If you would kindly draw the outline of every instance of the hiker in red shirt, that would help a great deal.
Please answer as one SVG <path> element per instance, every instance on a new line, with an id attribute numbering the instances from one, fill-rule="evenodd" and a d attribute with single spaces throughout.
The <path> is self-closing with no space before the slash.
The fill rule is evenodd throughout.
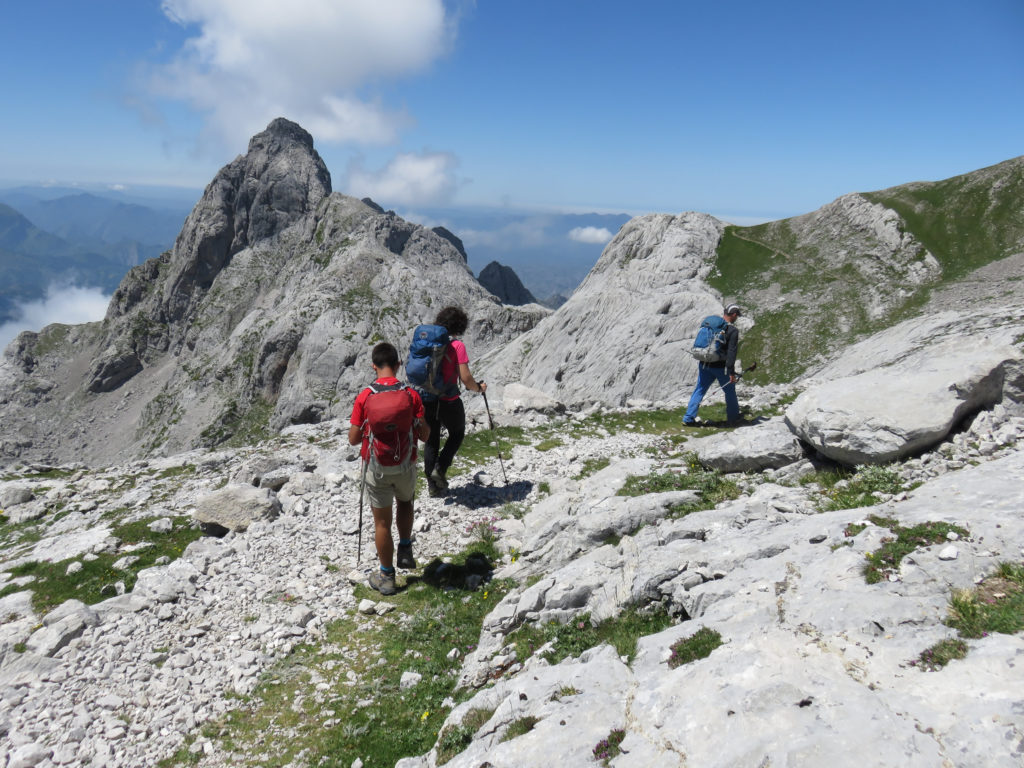
<path id="1" fill-rule="evenodd" d="M 411 538 L 412 532 L 416 478 L 416 439 L 427 441 L 431 431 L 424 418 L 423 404 L 418 394 L 396 378 L 400 364 L 397 350 L 389 343 L 379 343 L 372 349 L 371 360 L 377 379 L 358 394 L 353 407 L 348 438 L 351 445 L 361 444 L 362 472 L 374 520 L 375 542 L 380 568 L 369 576 L 369 585 L 386 596 L 396 593 L 394 558 L 395 550 L 391 529 L 393 501 L 397 511 L 395 515 L 398 530 L 397 567 L 415 568 Z"/>

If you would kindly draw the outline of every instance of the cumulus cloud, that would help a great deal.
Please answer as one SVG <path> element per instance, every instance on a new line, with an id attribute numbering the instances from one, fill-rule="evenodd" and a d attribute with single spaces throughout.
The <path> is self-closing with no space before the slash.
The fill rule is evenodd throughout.
<path id="1" fill-rule="evenodd" d="M 38 331 L 52 323 L 77 324 L 100 320 L 104 317 L 111 297 L 98 288 L 51 285 L 42 300 L 23 303 L 15 311 L 16 320 L 0 324 L 0 349 L 4 348 L 21 332 L 27 330 Z"/>
<path id="2" fill-rule="evenodd" d="M 591 226 L 585 227 L 577 227 L 570 230 L 568 234 L 569 239 L 578 242 L 590 244 L 604 244 L 608 242 L 612 239 L 613 235 L 607 228 L 599 228 Z"/>
<path id="3" fill-rule="evenodd" d="M 451 200 L 456 188 L 455 170 L 457 162 L 454 156 L 448 153 L 427 153 L 421 154 L 404 153 L 396 155 L 383 169 L 375 172 L 365 169 L 360 161 L 355 161 L 350 165 L 345 186 L 349 194 L 359 197 L 368 197 L 391 204 L 416 205 L 445 203 Z"/>
<path id="4" fill-rule="evenodd" d="M 279 115 L 298 121 L 319 140 L 390 144 L 410 119 L 406 114 L 360 96 L 358 90 L 372 81 L 412 74 L 428 66 L 450 48 L 455 25 L 442 0 L 289 0 L 163 0 L 162 9 L 170 19 L 195 32 L 169 62 L 151 75 L 150 86 L 156 96 L 184 102 L 205 116 L 207 132 L 229 146 L 239 146 Z"/>

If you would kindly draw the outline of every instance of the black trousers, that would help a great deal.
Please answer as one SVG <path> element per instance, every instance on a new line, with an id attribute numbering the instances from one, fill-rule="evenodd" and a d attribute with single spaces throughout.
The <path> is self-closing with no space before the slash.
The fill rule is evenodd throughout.
<path id="1" fill-rule="evenodd" d="M 466 419 L 464 405 L 461 399 L 446 401 L 440 400 L 424 403 L 425 416 L 430 429 L 430 435 L 424 447 L 424 469 L 428 477 L 435 467 L 444 475 L 454 460 L 456 454 L 463 441 L 465 435 Z M 448 434 L 442 449 L 441 444 L 441 429 L 442 424 Z"/>

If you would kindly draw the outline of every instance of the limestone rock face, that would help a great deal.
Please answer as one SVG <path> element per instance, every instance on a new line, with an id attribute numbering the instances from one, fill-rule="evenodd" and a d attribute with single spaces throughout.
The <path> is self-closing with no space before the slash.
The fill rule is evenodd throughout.
<path id="1" fill-rule="evenodd" d="M 500 299 L 503 304 L 518 305 L 536 303 L 536 299 L 529 290 L 525 288 L 513 269 L 493 261 L 482 269 L 477 279 L 485 288 Z"/>
<path id="2" fill-rule="evenodd" d="M 627 222 L 607 247 L 591 272 L 566 303 L 532 330 L 482 362 L 489 381 L 519 382 L 571 405 L 592 402 L 621 406 L 633 397 L 659 402 L 680 398 L 681 392 L 692 387 L 697 363 L 687 354 L 702 317 L 722 311 L 722 299 L 705 282 L 712 268 L 715 252 L 724 224 L 707 214 L 685 213 L 677 216 L 658 214 L 639 217 Z"/>

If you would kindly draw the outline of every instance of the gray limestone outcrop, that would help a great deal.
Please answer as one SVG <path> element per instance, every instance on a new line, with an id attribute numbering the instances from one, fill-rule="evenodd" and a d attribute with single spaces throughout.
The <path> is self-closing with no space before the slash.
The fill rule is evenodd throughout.
<path id="1" fill-rule="evenodd" d="M 281 504 L 274 492 L 266 488 L 258 488 L 251 485 L 228 485 L 198 500 L 193 518 L 202 525 L 212 525 L 230 531 L 240 532 L 246 530 L 254 521 L 274 518 L 281 512 Z"/>
<path id="2" fill-rule="evenodd" d="M 639 217 L 627 222 L 605 249 L 598 262 L 567 302 L 533 329 L 481 360 L 483 375 L 490 382 L 516 382 L 545 392 L 569 406 L 597 403 L 620 406 L 633 397 L 656 402 L 676 402 L 696 374 L 696 362 L 687 354 L 702 317 L 722 311 L 722 298 L 705 283 L 713 267 L 715 250 L 725 225 L 707 214 L 685 213 L 678 216 L 659 214 Z"/>
<path id="3" fill-rule="evenodd" d="M 786 412 L 786 421 L 794 433 L 825 456 L 844 464 L 883 463 L 910 455 L 938 443 L 967 416 L 1000 402 L 1018 412 L 1023 406 L 1019 383 L 1024 360 L 1019 338 L 1019 315 L 1002 308 L 969 314 L 943 312 L 908 320 L 847 349 L 839 358 L 808 379 L 808 386 Z"/>

